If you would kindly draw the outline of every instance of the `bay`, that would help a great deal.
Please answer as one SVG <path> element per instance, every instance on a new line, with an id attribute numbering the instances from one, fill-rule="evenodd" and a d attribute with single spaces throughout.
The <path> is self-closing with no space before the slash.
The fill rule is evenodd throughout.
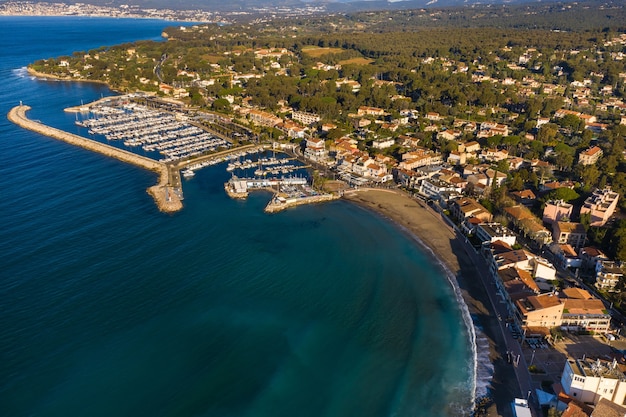
<path id="1" fill-rule="evenodd" d="M 145 189 L 156 181 L 153 174 L 19 128 L 0 119 L 0 254 L 0 411 L 9 416 L 125 415 L 132 416 L 456 416 L 468 414 L 474 393 L 475 365 L 473 338 L 454 290 L 444 272 L 415 243 L 386 220 L 343 201 L 294 209 L 270 216 L 262 212 L 270 194 L 256 193 L 244 202 L 227 198 L 221 185 L 229 176 L 223 165 L 203 169 L 190 181 L 184 181 L 185 209 L 174 215 L 160 214 Z M 67 17 L 4 17 L 0 19 L 0 110 L 5 114 L 21 101 L 31 106 L 30 117 L 67 131 L 75 131 L 73 115 L 64 113 L 62 108 L 114 94 L 102 85 L 35 80 L 25 72 L 25 66 L 35 60 L 141 39 L 159 40 L 162 29 L 173 23 L 161 21 Z"/>

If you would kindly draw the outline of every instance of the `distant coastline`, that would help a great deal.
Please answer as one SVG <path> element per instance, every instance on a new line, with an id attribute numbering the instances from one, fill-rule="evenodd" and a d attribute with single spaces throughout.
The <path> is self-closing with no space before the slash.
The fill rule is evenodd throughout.
<path id="1" fill-rule="evenodd" d="M 34 77 L 45 80 L 63 81 L 76 82 L 80 82 L 93 83 L 105 85 L 111 90 L 117 92 L 115 89 L 111 88 L 111 86 L 107 83 L 103 81 L 80 78 L 75 78 L 68 76 L 60 76 L 39 72 L 35 70 L 30 66 L 27 66 L 26 69 L 28 74 Z"/>

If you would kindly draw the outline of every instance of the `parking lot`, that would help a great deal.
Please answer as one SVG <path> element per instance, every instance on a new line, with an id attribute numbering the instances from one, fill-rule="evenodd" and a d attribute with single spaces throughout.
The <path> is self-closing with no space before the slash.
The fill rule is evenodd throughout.
<path id="1" fill-rule="evenodd" d="M 559 383 L 567 358 L 580 359 L 585 356 L 595 358 L 599 357 L 612 358 L 614 354 L 622 355 L 626 350 L 626 341 L 623 336 L 615 340 L 609 340 L 603 335 L 579 335 L 572 333 L 566 333 L 555 343 L 550 343 L 533 338 L 526 339 L 523 344 L 523 353 L 529 367 L 534 365 L 539 373 L 531 373 L 533 383 L 535 388 L 541 388 L 554 383 Z"/>

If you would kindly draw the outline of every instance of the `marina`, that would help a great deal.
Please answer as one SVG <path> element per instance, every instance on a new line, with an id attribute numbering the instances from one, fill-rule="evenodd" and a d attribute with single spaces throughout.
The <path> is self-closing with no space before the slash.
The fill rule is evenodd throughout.
<path id="1" fill-rule="evenodd" d="M 154 199 L 160 211 L 171 213 L 182 209 L 182 191 L 173 186 L 172 171 L 164 164 L 128 151 L 117 148 L 54 128 L 28 118 L 25 113 L 31 108 L 21 104 L 12 109 L 7 116 L 10 121 L 26 129 L 90 150 L 151 171 L 157 172 L 159 176 L 158 184 L 148 188 L 148 192 Z"/>
<path id="2" fill-rule="evenodd" d="M 185 114 L 173 113 L 147 107 L 137 103 L 117 99 L 111 102 L 105 101 L 89 108 L 89 117 L 84 120 L 79 120 L 77 115 L 76 125 L 87 130 L 90 135 L 102 135 L 108 141 L 120 141 L 126 148 L 139 148 L 148 155 L 164 163 L 174 162 L 217 151 L 228 149 L 232 147 L 232 143 L 193 124 Z"/>
<path id="3" fill-rule="evenodd" d="M 275 193 L 266 207 L 265 212 L 276 212 L 293 206 L 331 200 L 340 197 L 330 194 L 320 194 L 309 185 L 307 169 L 311 167 L 286 153 L 255 144 L 233 147 L 232 143 L 194 124 L 187 114 L 150 108 L 132 101 L 133 96 L 120 96 L 99 100 L 67 111 L 76 111 L 75 125 L 91 136 L 98 135 L 105 140 L 90 139 L 43 125 L 26 117 L 27 106 L 18 106 L 10 113 L 10 119 L 21 126 L 90 150 L 160 173 L 159 184 L 148 189 L 162 212 L 173 212 L 182 209 L 183 192 L 181 178 L 192 180 L 199 169 L 219 164 L 227 164 L 225 169 L 233 175 L 223 186 L 230 198 L 245 199 L 250 191 L 267 190 Z M 83 119 L 79 119 L 79 114 L 88 115 Z"/>
<path id="4" fill-rule="evenodd" d="M 239 199 L 243 199 L 247 198 L 249 191 L 258 190 L 266 190 L 274 193 L 273 197 L 267 205 L 264 211 L 270 213 L 278 212 L 288 208 L 304 204 L 309 204 L 338 199 L 339 195 L 329 194 L 321 194 L 310 187 L 306 178 L 298 177 L 293 177 L 264 179 L 256 178 L 240 178 L 233 176 L 229 181 L 224 184 L 225 192 L 232 198 Z"/>

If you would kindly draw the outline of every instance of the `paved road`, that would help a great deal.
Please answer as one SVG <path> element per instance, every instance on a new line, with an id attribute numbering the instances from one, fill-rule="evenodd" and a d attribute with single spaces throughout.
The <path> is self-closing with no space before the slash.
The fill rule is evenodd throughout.
<path id="1" fill-rule="evenodd" d="M 524 398 L 528 398 L 531 411 L 534 417 L 542 416 L 540 406 L 537 401 L 531 376 L 528 370 L 528 365 L 525 359 L 520 342 L 513 337 L 512 333 L 507 327 L 505 320 L 500 318 L 507 318 L 509 314 L 501 295 L 498 294 L 495 282 L 489 270 L 485 259 L 477 253 L 465 236 L 452 223 L 447 217 L 434 209 L 419 199 L 416 199 L 421 206 L 426 208 L 436 217 L 442 220 L 447 226 L 451 234 L 457 237 L 463 244 L 465 251 L 473 262 L 479 274 L 491 304 L 491 309 L 500 319 L 500 332 L 505 343 L 504 347 L 500 346 L 500 353 L 504 358 L 509 351 L 514 359 L 515 372 L 520 390 L 520 396 Z"/>

